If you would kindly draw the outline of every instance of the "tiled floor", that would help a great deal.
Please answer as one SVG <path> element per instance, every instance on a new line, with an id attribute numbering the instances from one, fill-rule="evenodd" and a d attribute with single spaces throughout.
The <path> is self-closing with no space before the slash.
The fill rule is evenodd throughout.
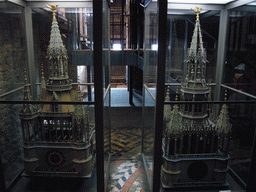
<path id="1" fill-rule="evenodd" d="M 108 191 L 113 192 L 121 191 L 126 192 L 130 192 L 149 191 L 149 185 L 147 179 L 145 170 L 142 162 L 141 149 L 141 136 L 142 132 L 141 128 L 128 128 L 124 129 L 118 128 L 113 128 L 112 133 L 112 146 L 111 144 L 112 151 L 112 155 L 110 167 L 110 177 L 108 185 Z M 148 139 L 152 135 L 150 129 L 144 132 L 146 133 Z M 152 168 L 152 160 L 148 158 L 147 163 L 150 168 Z M 152 137 L 151 142 L 147 141 L 146 145 L 149 147 L 153 144 L 153 139 Z M 148 171 L 152 174 L 152 170 Z"/>
<path id="2" fill-rule="evenodd" d="M 149 191 L 149 189 L 145 171 L 141 160 L 141 156 L 140 153 L 136 153 L 138 154 L 128 159 L 124 157 L 117 158 L 112 161 L 111 166 L 111 170 L 110 179 L 108 185 L 108 191 L 112 192 L 116 192 L 120 191 L 125 192 L 132 192 Z"/>

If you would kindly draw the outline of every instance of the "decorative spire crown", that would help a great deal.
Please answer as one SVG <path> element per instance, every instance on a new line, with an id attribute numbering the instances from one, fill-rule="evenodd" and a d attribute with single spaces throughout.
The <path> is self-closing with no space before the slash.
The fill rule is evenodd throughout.
<path id="1" fill-rule="evenodd" d="M 48 4 L 50 5 L 45 5 L 53 11 L 53 17 L 51 31 L 50 39 L 50 43 L 47 50 L 47 58 L 49 59 L 50 67 L 50 78 L 68 78 L 68 74 L 67 61 L 68 57 L 67 54 L 67 50 L 63 44 L 57 20 L 56 19 L 56 10 L 58 5 L 54 5 Z"/>
<path id="2" fill-rule="evenodd" d="M 69 79 L 68 74 L 68 61 L 67 50 L 63 44 L 57 20 L 56 19 L 56 13 L 57 5 L 52 5 L 50 4 L 46 6 L 51 9 L 53 12 L 53 17 L 51 31 L 50 39 L 50 43 L 47 50 L 47 56 L 49 64 L 49 81 L 47 82 L 46 89 L 49 91 L 63 91 L 70 90 L 72 89 L 71 82 Z"/>
<path id="3" fill-rule="evenodd" d="M 206 61 L 207 63 L 206 56 L 206 52 L 203 46 L 203 42 L 202 37 L 200 25 L 199 14 L 201 12 L 202 8 L 196 7 L 196 9 L 191 9 L 197 14 L 196 19 L 195 27 L 194 29 L 191 44 L 189 49 L 188 49 L 186 62 L 187 64 L 187 75 L 186 77 L 187 81 L 200 81 L 204 80 L 205 82 L 206 70 Z"/>
<path id="4" fill-rule="evenodd" d="M 192 9 L 196 14 L 197 12 L 197 17 L 196 15 L 197 20 L 195 21 L 199 21 L 199 13 L 201 12 L 202 8 L 196 7 L 196 9 Z"/>

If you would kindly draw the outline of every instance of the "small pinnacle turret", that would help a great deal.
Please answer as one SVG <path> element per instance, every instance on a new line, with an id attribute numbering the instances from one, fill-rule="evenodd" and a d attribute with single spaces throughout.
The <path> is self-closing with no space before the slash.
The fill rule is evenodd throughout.
<path id="1" fill-rule="evenodd" d="M 218 135 L 226 135 L 230 134 L 231 130 L 231 125 L 229 121 L 228 110 L 227 104 L 223 104 L 219 117 L 217 121 L 217 125 L 216 125 L 218 133 L 220 134 Z M 227 101 L 227 92 L 225 89 L 225 96 L 224 100 Z"/>
<path id="2" fill-rule="evenodd" d="M 23 100 L 26 101 L 30 101 L 31 97 L 30 92 L 30 87 L 27 82 L 26 68 L 25 70 L 24 68 L 24 83 L 25 81 L 24 89 L 24 93 Z M 23 104 L 23 106 L 21 110 L 21 114 L 25 115 L 26 114 L 32 114 L 33 112 L 33 106 L 32 108 L 31 104 Z"/>

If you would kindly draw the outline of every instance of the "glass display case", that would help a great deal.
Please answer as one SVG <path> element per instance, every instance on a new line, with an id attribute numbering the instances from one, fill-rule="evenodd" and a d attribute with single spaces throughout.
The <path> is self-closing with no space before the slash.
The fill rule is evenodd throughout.
<path id="1" fill-rule="evenodd" d="M 153 1 L 145 9 L 144 59 L 144 72 L 143 139 L 142 150 L 149 183 L 157 185 L 159 181 L 156 177 L 158 173 L 155 169 L 156 161 L 161 164 L 161 188 L 181 188 L 187 185 L 196 187 L 203 186 L 220 186 L 226 189 L 241 190 L 246 188 L 248 182 L 251 187 L 249 170 L 253 171 L 252 162 L 253 142 L 255 130 L 253 117 L 255 116 L 253 102 L 255 98 L 252 88 L 254 76 L 251 58 L 254 50 L 253 31 L 254 16 L 253 5 L 249 5 L 232 3 L 223 10 L 223 4 L 210 5 L 190 4 L 183 5 L 173 2 L 168 3 L 166 27 L 167 25 L 165 81 L 164 86 L 156 86 L 162 79 L 156 76 L 156 72 L 161 68 L 162 63 L 154 59 L 152 44 L 159 44 L 158 40 L 161 34 L 153 34 L 161 31 L 158 27 L 160 21 L 153 17 L 154 13 L 160 17 L 156 11 L 160 5 Z M 162 153 L 163 157 L 161 161 L 154 151 L 159 143 L 154 140 L 160 129 L 154 122 L 150 124 L 154 133 L 149 140 L 147 133 L 147 124 L 153 115 L 156 123 L 161 115 L 157 103 L 162 94 L 156 89 L 163 89 L 165 93 L 163 126 Z M 147 93 L 154 102 L 151 117 L 148 113 Z M 155 144 L 148 148 L 147 144 L 150 140 Z M 155 67 L 154 72 L 150 73 L 150 65 Z M 194 167 L 200 167 L 200 174 L 193 174 L 198 171 Z M 149 85 L 155 88 L 156 92 L 150 90 Z M 150 82 L 148 76 L 152 76 L 154 80 Z M 159 52 L 154 51 L 159 58 Z M 154 10 L 150 9 L 155 4 Z M 244 11 L 249 9 L 251 12 Z M 234 183 L 242 184 L 240 186 Z"/>
<path id="2" fill-rule="evenodd" d="M 242 0 L 206 4 L 202 2 L 197 3 L 169 1 L 144 1 L 144 18 L 143 55 L 139 62 L 143 61 L 143 77 L 142 106 L 128 106 L 138 111 L 129 114 L 125 110 L 123 114 L 131 116 L 125 120 L 110 120 L 116 113 L 111 108 L 111 85 L 110 74 L 111 70 L 110 7 L 111 1 L 103 0 L 75 1 L 71 3 L 67 1 L 51 1 L 51 5 L 46 6 L 44 1 L 0 1 L 0 29 L 1 35 L 0 52 L 0 116 L 1 172 L 0 176 L 2 191 L 11 190 L 26 190 L 37 191 L 39 186 L 44 190 L 69 190 L 106 191 L 129 186 L 137 183 L 133 178 L 136 168 L 129 172 L 129 178 L 118 177 L 118 182 L 113 182 L 116 176 L 111 175 L 118 164 L 115 160 L 120 153 L 111 156 L 115 149 L 115 142 L 122 146 L 125 153 L 129 142 L 136 143 L 136 161 L 142 161 L 143 168 L 139 167 L 142 175 L 147 177 L 147 187 L 152 191 L 167 190 L 188 187 L 192 187 L 196 190 L 206 189 L 241 190 L 253 191 L 255 187 L 255 117 L 255 91 L 254 87 L 256 72 L 254 65 L 254 59 L 256 39 L 255 20 L 256 5 Z M 139 118 L 136 128 L 136 141 L 128 137 L 124 146 L 121 138 L 115 135 L 116 128 L 111 128 L 122 121 L 122 131 L 129 130 Z M 128 59 L 129 65 L 134 65 L 135 59 Z M 123 55 L 124 49 L 117 53 Z M 79 182 L 76 188 L 73 182 Z M 61 177 L 61 184 L 56 184 Z M 137 53 L 142 55 L 139 48 Z M 118 186 L 119 180 L 123 185 Z M 127 165 L 122 165 L 121 170 Z"/>
<path id="3" fill-rule="evenodd" d="M 0 23 L 3 36 L 2 42 L 1 65 L 1 106 L 2 112 L 1 121 L 5 127 L 1 132 L 1 160 L 4 173 L 1 177 L 7 185 L 2 189 L 9 188 L 15 179 L 21 179 L 17 182 L 30 182 L 33 177 L 72 178 L 87 178 L 82 185 L 92 191 L 97 190 L 97 174 L 100 179 L 105 177 L 106 183 L 109 177 L 104 172 L 98 171 L 100 166 L 105 167 L 106 173 L 109 169 L 110 153 L 110 144 L 105 152 L 105 163 L 99 154 L 104 154 L 103 143 L 103 137 L 97 139 L 96 135 L 103 135 L 103 131 L 109 134 L 106 138 L 109 140 L 110 132 L 110 87 L 109 74 L 110 60 L 109 52 L 110 48 L 109 31 L 109 5 L 106 0 L 95 6 L 103 7 L 100 11 L 103 15 L 104 22 L 100 21 L 104 26 L 100 27 L 103 31 L 95 33 L 103 36 L 100 42 L 93 39 L 93 1 L 68 3 L 63 1 L 57 1 L 45 6 L 45 2 L 31 1 L 26 3 L 16 2 L 20 5 L 8 2 L 1 2 L 1 8 L 2 22 Z M 73 186 L 59 186 L 49 184 L 43 187 L 46 191 L 50 188 L 59 189 L 69 188 Z M 101 58 L 102 66 L 98 65 L 97 71 L 94 70 L 93 57 Z M 92 52 L 97 47 L 103 50 L 102 54 L 94 55 L 98 51 Z M 95 122 L 95 115 L 102 113 L 102 117 Z M 102 105 L 95 104 L 96 100 L 102 100 Z M 98 145 L 103 144 L 96 150 L 96 140 L 99 140 Z M 101 88 L 101 95 L 95 93 Z M 35 184 L 37 188 L 42 180 Z M 95 154 L 98 149 L 97 161 Z M 97 72 L 103 70 L 102 75 Z M 30 189 L 34 190 L 32 184 Z M 24 177 L 20 177 L 22 172 Z M 99 81 L 101 77 L 103 82 Z"/>
<path id="4" fill-rule="evenodd" d="M 161 182 L 163 188 L 176 188 L 188 186 L 220 186 L 235 190 L 245 189 L 248 182 L 248 175 L 251 163 L 252 148 L 255 130 L 254 121 L 254 106 L 252 101 L 255 97 L 251 91 L 250 84 L 254 78 L 249 58 L 253 55 L 252 37 L 248 33 L 252 30 L 253 16 L 240 10 L 253 9 L 247 5 L 232 10 L 238 5 L 232 4 L 225 10 L 221 9 L 214 5 L 201 5 L 202 10 L 196 6 L 191 4 L 190 10 L 183 8 L 177 4 L 168 3 L 167 16 L 167 54 L 166 61 L 165 94 L 163 138 L 162 148 L 163 152 L 163 164 L 161 170 Z M 191 173 L 200 167 L 200 175 Z M 250 72 L 245 73 L 245 66 Z M 238 182 L 241 186 L 234 184 Z M 226 24 L 229 19 L 229 26 Z M 191 8 L 197 13 L 194 13 Z"/>

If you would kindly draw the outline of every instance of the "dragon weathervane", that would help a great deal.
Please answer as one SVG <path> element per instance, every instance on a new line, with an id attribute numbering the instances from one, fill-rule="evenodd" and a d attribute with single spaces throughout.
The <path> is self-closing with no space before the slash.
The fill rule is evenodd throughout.
<path id="1" fill-rule="evenodd" d="M 199 13 L 201 12 L 202 8 L 196 7 L 196 9 L 192 9 L 194 8 L 191 9 L 197 14 L 196 19 L 197 17 L 197 21 L 199 21 Z"/>

